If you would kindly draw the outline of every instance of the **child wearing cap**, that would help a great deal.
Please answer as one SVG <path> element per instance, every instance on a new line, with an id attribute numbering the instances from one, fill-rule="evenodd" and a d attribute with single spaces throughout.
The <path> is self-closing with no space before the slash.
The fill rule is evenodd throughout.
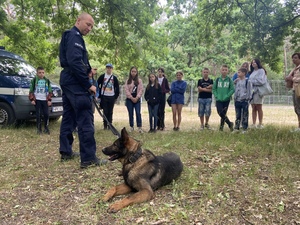
<path id="1" fill-rule="evenodd" d="M 109 64 L 106 64 L 106 72 L 99 77 L 97 81 L 98 82 L 99 90 L 100 105 L 103 110 L 103 112 L 109 123 L 112 123 L 114 105 L 116 101 L 119 96 L 119 82 L 117 78 L 113 73 L 113 66 L 111 63 L 107 63 Z M 104 130 L 109 128 L 107 121 L 103 119 Z"/>

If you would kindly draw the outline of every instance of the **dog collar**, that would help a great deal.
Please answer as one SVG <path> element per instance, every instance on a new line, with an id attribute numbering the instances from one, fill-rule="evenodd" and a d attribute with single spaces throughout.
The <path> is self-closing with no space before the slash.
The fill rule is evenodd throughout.
<path id="1" fill-rule="evenodd" d="M 132 163 L 136 162 L 142 154 L 142 150 L 140 147 L 134 154 L 129 157 L 129 162 Z"/>

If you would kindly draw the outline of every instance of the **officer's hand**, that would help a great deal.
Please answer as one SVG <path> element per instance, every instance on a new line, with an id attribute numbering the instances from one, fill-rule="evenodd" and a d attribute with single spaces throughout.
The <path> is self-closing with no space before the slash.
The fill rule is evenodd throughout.
<path id="1" fill-rule="evenodd" d="M 91 94 L 95 95 L 96 93 L 96 86 L 92 85 L 89 89 L 89 90 L 91 93 Z"/>

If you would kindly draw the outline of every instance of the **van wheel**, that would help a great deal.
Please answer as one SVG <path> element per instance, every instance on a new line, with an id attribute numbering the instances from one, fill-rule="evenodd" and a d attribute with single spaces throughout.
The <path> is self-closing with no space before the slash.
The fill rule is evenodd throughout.
<path id="1" fill-rule="evenodd" d="M 13 124 L 15 121 L 15 117 L 14 113 L 12 109 L 8 104 L 1 102 L 0 103 L 0 126 L 4 126 Z"/>

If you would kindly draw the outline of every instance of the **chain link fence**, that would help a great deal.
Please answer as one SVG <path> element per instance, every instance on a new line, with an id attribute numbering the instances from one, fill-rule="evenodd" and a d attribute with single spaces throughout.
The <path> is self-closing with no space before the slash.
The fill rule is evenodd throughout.
<path id="1" fill-rule="evenodd" d="M 292 90 L 286 88 L 285 85 L 285 81 L 281 80 L 269 80 L 270 85 L 274 91 L 272 95 L 266 96 L 265 96 L 264 100 L 264 104 L 275 105 L 293 105 L 292 94 Z M 198 107 L 198 96 L 197 81 L 187 81 L 187 89 L 185 95 L 185 106 L 193 108 L 194 107 Z M 120 95 L 117 104 L 124 104 L 126 97 L 124 88 L 123 84 L 121 87 L 120 85 Z M 144 102 L 142 98 L 142 103 L 146 103 Z M 230 102 L 233 103 L 233 101 Z"/>

